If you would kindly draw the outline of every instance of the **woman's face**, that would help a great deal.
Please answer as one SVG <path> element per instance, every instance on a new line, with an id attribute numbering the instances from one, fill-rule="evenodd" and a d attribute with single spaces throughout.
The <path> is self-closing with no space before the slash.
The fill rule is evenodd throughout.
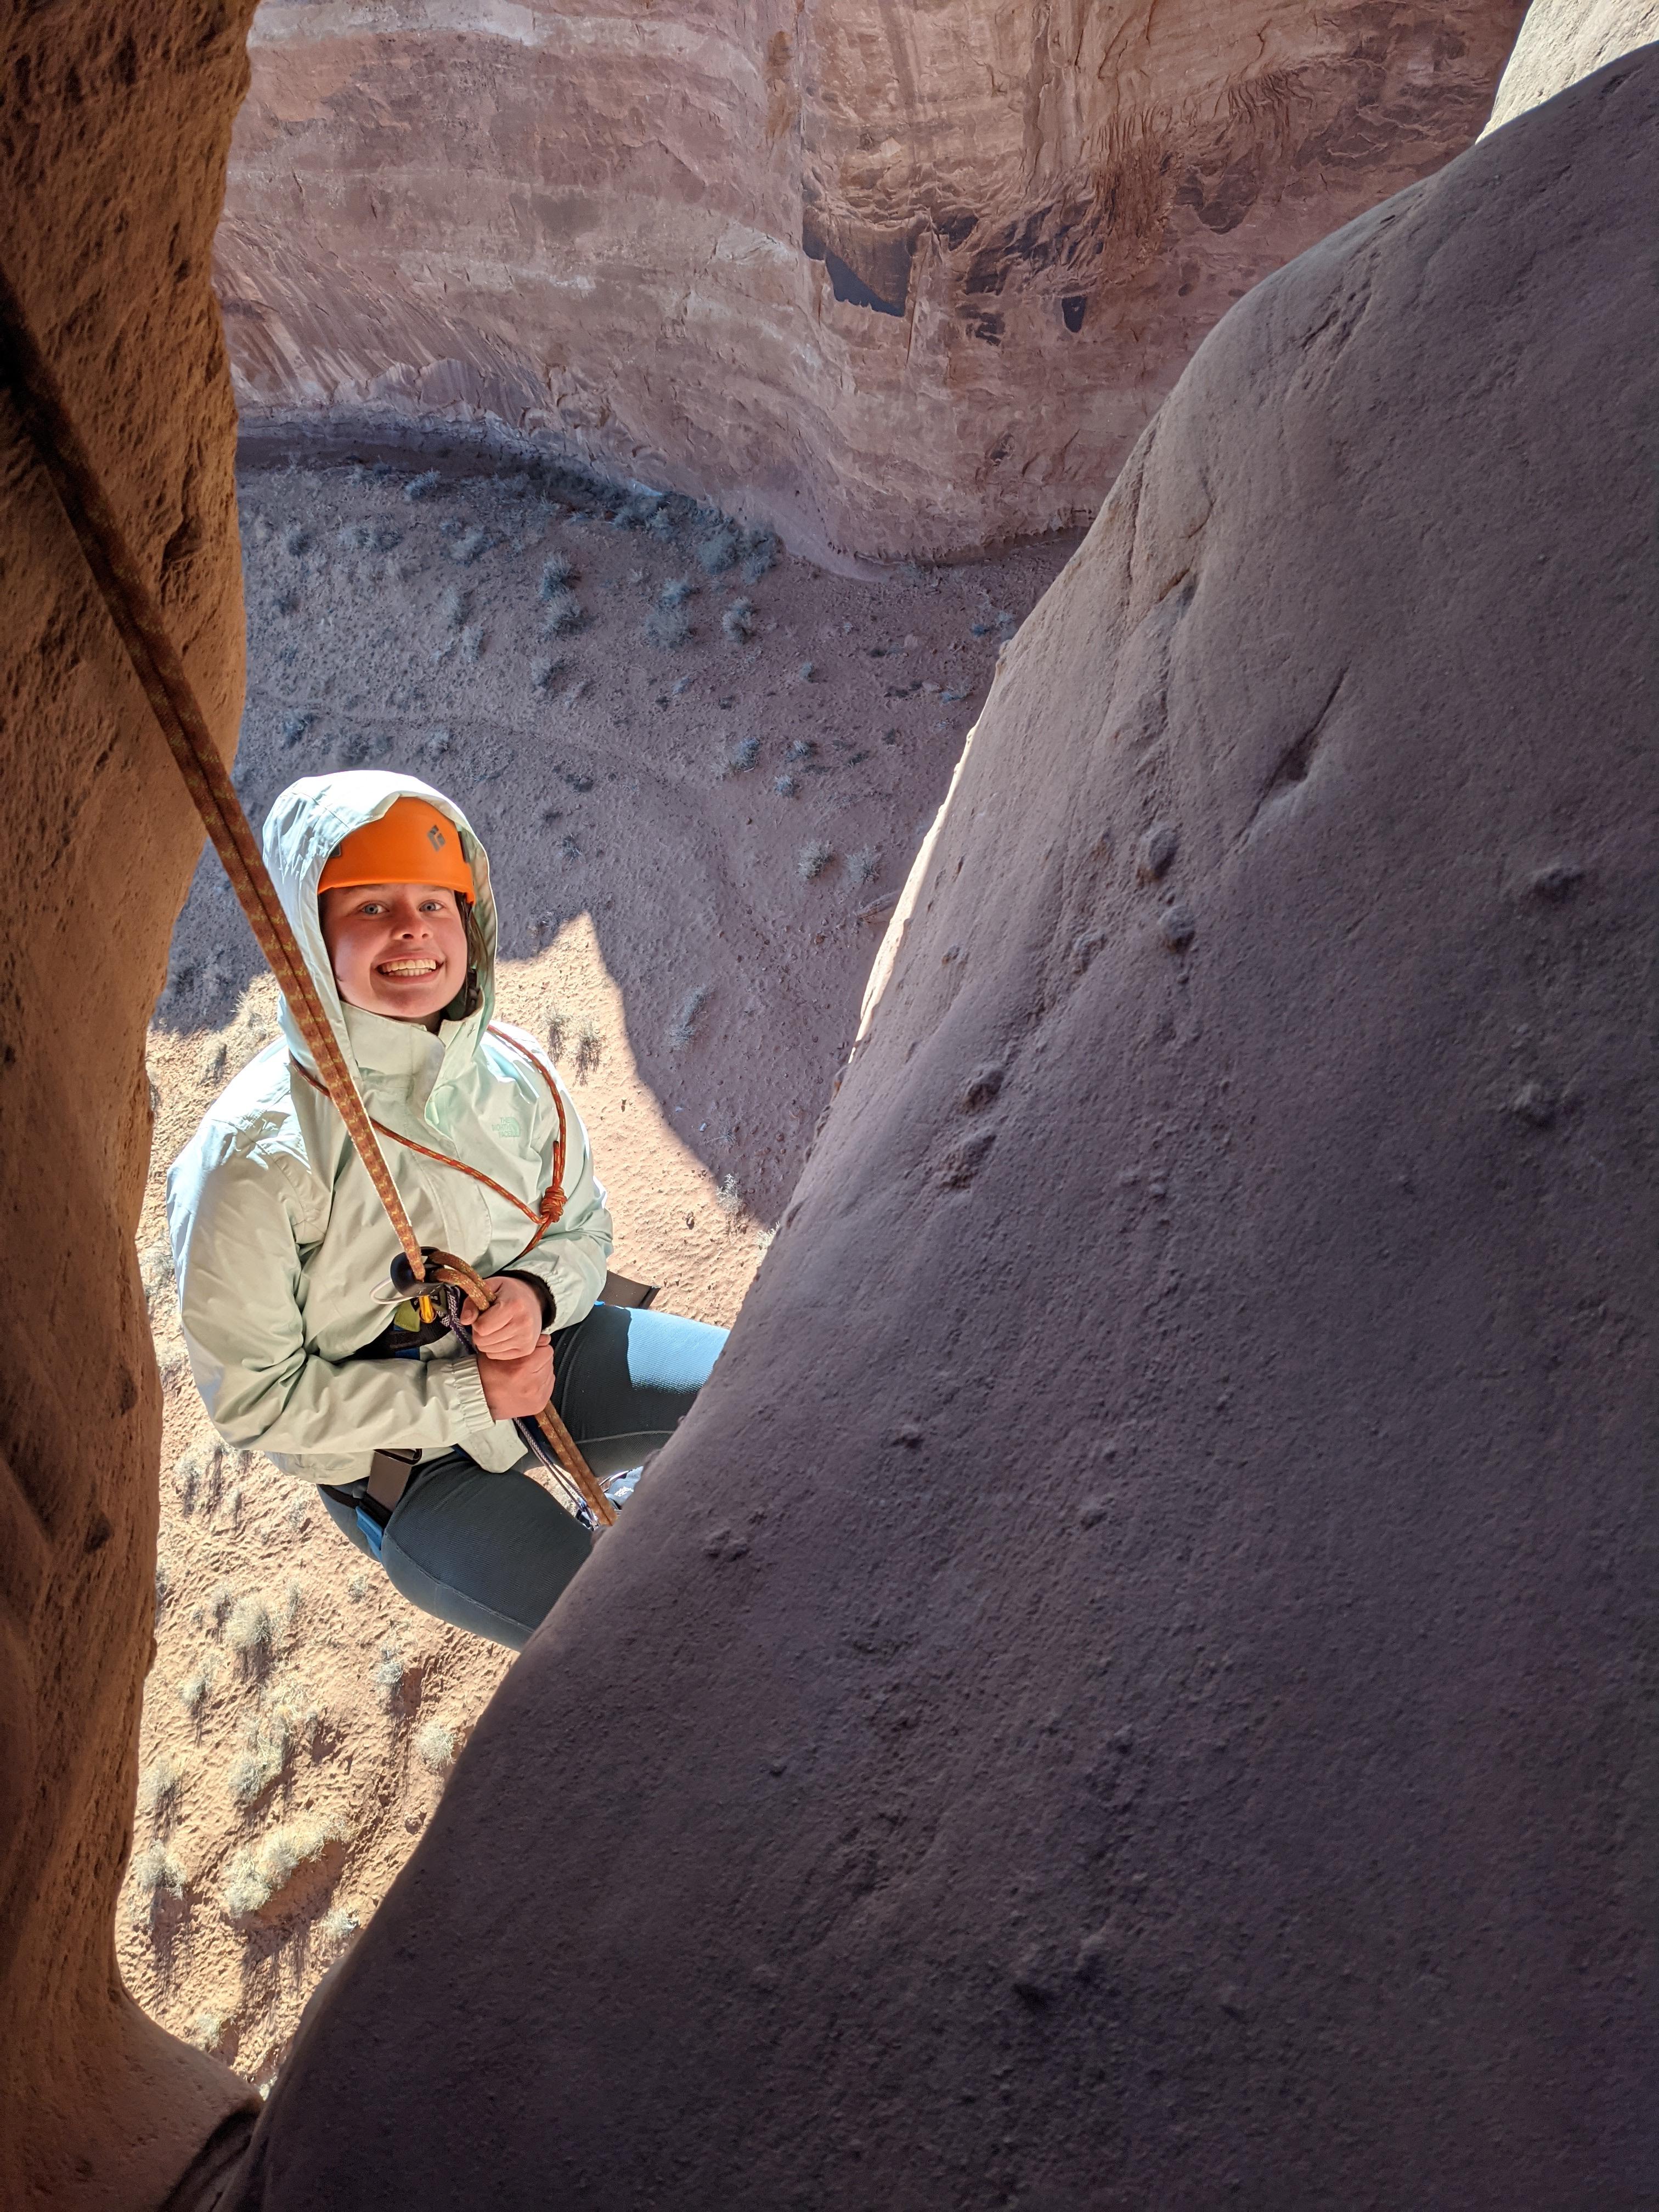
<path id="1" fill-rule="evenodd" d="M 468 960 L 465 929 L 456 894 L 447 889 L 415 884 L 341 887 L 321 893 L 319 915 L 340 995 L 349 1005 L 396 1019 L 422 1022 L 435 1030 L 443 1010 L 465 985 Z"/>

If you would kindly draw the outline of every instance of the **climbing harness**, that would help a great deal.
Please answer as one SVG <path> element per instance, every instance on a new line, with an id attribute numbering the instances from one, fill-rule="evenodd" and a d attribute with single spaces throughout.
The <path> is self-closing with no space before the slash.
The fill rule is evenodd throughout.
<path id="1" fill-rule="evenodd" d="M 482 1312 L 495 1302 L 487 1286 L 470 1267 L 449 1254 L 423 1250 L 397 1190 L 370 1117 L 345 1060 L 155 594 L 126 539 L 9 276 L 0 266 L 0 370 L 192 800 L 332 1101 L 397 1235 L 410 1287 L 418 1295 L 428 1281 L 463 1287 Z M 615 1522 L 615 1510 L 559 1417 L 549 1407 L 535 1418 L 540 1437 L 601 1527 Z M 554 1188 L 562 1180 L 563 1116 L 561 1109 L 561 1146 L 556 1159 Z"/>

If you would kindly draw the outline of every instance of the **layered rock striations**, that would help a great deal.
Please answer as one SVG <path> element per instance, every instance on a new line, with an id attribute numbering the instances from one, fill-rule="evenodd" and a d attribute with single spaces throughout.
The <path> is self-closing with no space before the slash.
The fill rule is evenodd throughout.
<path id="1" fill-rule="evenodd" d="M 406 1871 L 327 1992 L 265 2111 L 235 2203 L 268 2212 L 434 2205 L 957 2206 L 1636 2205 L 1651 2197 L 1654 2027 L 1640 1966 L 1652 1885 L 1643 1695 L 1656 1279 L 1653 1129 L 1653 367 L 1659 348 L 1649 220 L 1659 176 L 1659 48 L 1648 47 L 1534 111 L 1262 283 L 1212 335 L 1130 461 L 1086 543 L 1012 647 L 915 891 L 874 1020 L 708 1391 L 496 1696 Z"/>
<path id="2" fill-rule="evenodd" d="M 244 419 L 296 410 L 345 422 L 488 421 L 639 480 L 696 492 L 776 525 L 798 549 L 842 556 L 935 555 L 1085 520 L 1201 336 L 1249 285 L 1336 225 L 1440 165 L 1478 132 L 1522 10 L 1518 0 L 1346 0 L 1316 11 L 1288 0 L 1109 0 L 1106 5 L 891 8 L 703 4 L 477 7 L 469 0 L 401 0 L 368 10 L 325 0 L 271 0 L 254 21 L 252 88 L 236 133 L 218 276 Z"/>

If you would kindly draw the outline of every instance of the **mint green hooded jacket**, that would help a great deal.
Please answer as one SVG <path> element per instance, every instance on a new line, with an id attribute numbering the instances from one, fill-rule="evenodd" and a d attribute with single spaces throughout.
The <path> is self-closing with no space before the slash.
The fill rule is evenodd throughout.
<path id="1" fill-rule="evenodd" d="M 216 1100 L 167 1176 L 167 1201 L 183 1331 L 195 1381 L 214 1425 L 229 1443 L 258 1449 L 293 1474 L 337 1486 L 366 1476 L 376 1449 L 419 1447 L 429 1455 L 459 1446 L 488 1468 L 509 1468 L 524 1452 L 512 1424 L 491 1419 L 475 1360 L 450 1339 L 414 1359 L 352 1359 L 392 1318 L 386 1291 L 398 1243 L 331 1100 L 291 1069 L 289 1056 L 316 1070 L 286 1006 L 281 1040 L 259 1053 Z M 384 771 L 352 771 L 299 781 L 276 799 L 263 834 L 265 860 L 371 1115 L 389 1127 L 484 1172 L 535 1208 L 550 1180 L 557 1117 L 544 1078 L 520 1055 L 490 1035 L 497 928 L 486 854 L 458 806 L 416 779 Z M 486 951 L 479 1012 L 439 1031 L 347 1006 L 340 1000 L 321 932 L 315 886 L 335 846 L 406 793 L 428 799 L 455 823 L 475 878 L 477 919 Z M 421 1243 L 457 1253 L 487 1277 L 510 1267 L 543 1280 L 553 1294 L 558 1328 L 582 1320 L 603 1286 L 612 1228 L 581 1119 L 562 1085 L 568 1123 L 562 1218 L 524 1254 L 533 1224 L 478 1182 L 382 1138 L 381 1146 Z"/>

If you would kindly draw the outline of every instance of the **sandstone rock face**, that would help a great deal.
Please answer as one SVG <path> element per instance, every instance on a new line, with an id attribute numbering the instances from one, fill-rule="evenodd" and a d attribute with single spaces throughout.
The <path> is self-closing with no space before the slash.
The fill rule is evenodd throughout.
<path id="1" fill-rule="evenodd" d="M 140 1692 L 151 1646 L 159 1395 L 132 1241 L 149 1144 L 143 1030 L 165 968 L 167 934 L 202 841 L 183 787 L 93 588 L 76 543 L 8 404 L 0 431 L 0 579 L 7 755 L 0 809 L 5 879 L 3 1044 L 0 1044 L 0 1220 L 12 1310 L 0 1399 L 0 2203 L 128 2209 L 156 2203 L 220 2120 L 248 2100 L 245 2084 L 151 2026 L 123 1992 L 114 1964 L 113 1913 L 132 1826 Z M 234 741 L 241 684 L 240 600 L 231 473 L 234 422 L 209 260 L 232 115 L 245 78 L 246 5 L 162 0 L 141 10 L 68 0 L 49 9 L 10 10 L 5 60 L 5 264 L 59 373 L 128 532 L 151 566 L 188 663 L 228 748 Z"/>
<path id="2" fill-rule="evenodd" d="M 1011 648 L 945 819 L 874 1024 L 704 1400 L 497 1695 L 412 1862 L 328 1991 L 266 2110 L 236 2203 L 247 2208 L 1042 2205 L 1632 2206 L 1650 2197 L 1654 2027 L 1638 1963 L 1652 1892 L 1638 1668 L 1655 1312 L 1652 976 L 1652 366 L 1659 349 L 1648 226 L 1659 174 L 1659 50 L 1646 50 L 1523 118 L 1262 283 L 1206 343 L 1133 458 L 1085 544 Z"/>
<path id="3" fill-rule="evenodd" d="M 1501 82 L 1486 130 L 1494 130 L 1625 53 L 1659 39 L 1659 0 L 1534 0 Z"/>
<path id="4" fill-rule="evenodd" d="M 835 0 L 733 9 L 690 0 L 479 8 L 470 0 L 392 0 L 369 11 L 321 0 L 271 0 L 254 22 L 252 89 L 238 125 L 218 270 L 241 410 L 495 422 L 635 478 L 715 497 L 819 555 L 934 555 L 1091 518 L 1128 449 L 1204 333 L 1251 283 L 1352 215 L 1441 165 L 1479 131 L 1522 11 L 1519 0 L 1073 0 L 1058 8 L 951 0 L 896 10 Z"/>

